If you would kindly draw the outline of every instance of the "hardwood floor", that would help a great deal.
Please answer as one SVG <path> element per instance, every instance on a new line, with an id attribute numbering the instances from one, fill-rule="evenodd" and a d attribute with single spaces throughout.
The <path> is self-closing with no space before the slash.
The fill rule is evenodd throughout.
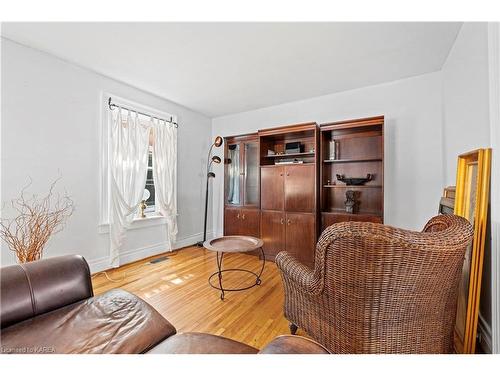
<path id="1" fill-rule="evenodd" d="M 277 335 L 289 333 L 288 323 L 283 314 L 283 304 L 284 296 L 280 276 L 275 264 L 267 261 L 262 277 L 262 284 L 246 291 L 234 292 L 227 292 L 224 301 L 219 299 L 220 292 L 208 285 L 208 278 L 216 269 L 215 253 L 196 247 L 190 247 L 178 251 L 175 255 L 163 254 L 168 256 L 167 260 L 154 264 L 148 261 L 162 256 L 160 255 L 117 268 L 108 272 L 108 276 L 117 282 L 110 281 L 101 273 L 93 277 L 94 293 L 99 294 L 114 288 L 122 288 L 141 297 L 154 307 L 181 332 L 193 331 L 211 333 L 240 341 L 260 349 Z M 244 268 L 258 272 L 262 263 L 256 256 L 244 254 L 225 254 L 224 259 L 224 268 Z M 225 273 L 224 278 L 224 286 L 238 287 L 251 284 L 256 280 L 252 275 Z"/>

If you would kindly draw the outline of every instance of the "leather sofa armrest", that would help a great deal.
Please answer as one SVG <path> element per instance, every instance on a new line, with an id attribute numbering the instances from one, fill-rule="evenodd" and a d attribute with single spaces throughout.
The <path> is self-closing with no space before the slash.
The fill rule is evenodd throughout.
<path id="1" fill-rule="evenodd" d="M 262 349 L 259 352 L 259 354 L 331 354 L 325 347 L 311 339 L 299 336 L 289 335 L 282 335 L 275 338 Z"/>
<path id="2" fill-rule="evenodd" d="M 33 317 L 88 298 L 93 296 L 90 271 L 87 263 L 83 257 L 76 255 L 63 256 L 50 258 L 28 263 L 3 267 L 0 272 L 0 323 L 2 329 L 6 327 Z"/>

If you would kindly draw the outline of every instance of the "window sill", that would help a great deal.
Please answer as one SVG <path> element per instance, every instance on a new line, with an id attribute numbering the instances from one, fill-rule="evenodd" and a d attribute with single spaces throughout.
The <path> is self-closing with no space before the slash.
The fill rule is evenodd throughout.
<path id="1" fill-rule="evenodd" d="M 133 221 L 128 230 L 134 230 L 149 227 L 162 225 L 166 224 L 166 218 L 161 215 L 157 213 L 153 213 L 143 218 L 134 218 Z M 109 233 L 109 223 L 105 223 L 98 225 L 98 233 L 102 234 Z"/>

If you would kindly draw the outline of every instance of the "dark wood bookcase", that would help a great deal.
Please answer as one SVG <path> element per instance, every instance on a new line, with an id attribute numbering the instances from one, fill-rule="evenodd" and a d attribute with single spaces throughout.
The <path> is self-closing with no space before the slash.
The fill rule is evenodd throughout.
<path id="1" fill-rule="evenodd" d="M 384 126 L 384 116 L 322 124 L 320 127 L 321 139 L 320 195 L 321 207 L 322 230 L 335 223 L 345 221 L 365 221 L 383 223 L 384 211 Z M 348 186 L 337 179 L 336 174 L 354 178 L 365 177 L 369 174 L 373 174 L 373 179 L 363 185 L 355 186 Z M 347 213 L 345 209 L 346 191 L 351 190 L 356 191 L 357 210 L 353 213 Z M 336 153 L 332 156 L 331 152 L 332 142 L 335 142 Z"/>
<path id="2" fill-rule="evenodd" d="M 315 123 L 306 123 L 262 130 L 259 130 L 260 153 L 261 199 L 261 237 L 264 241 L 264 250 L 266 257 L 273 259 L 278 252 L 285 250 L 293 255 L 300 261 L 309 265 L 314 264 L 314 251 L 319 228 L 318 224 L 319 200 L 317 175 L 319 171 L 319 126 Z M 286 153 L 286 144 L 299 142 L 300 147 L 295 153 Z"/>
<path id="3" fill-rule="evenodd" d="M 382 223 L 384 215 L 384 116 L 323 124 L 319 126 L 314 122 L 260 130 L 256 133 L 225 138 L 225 188 L 224 235 L 251 235 L 264 239 L 264 250 L 267 259 L 273 260 L 278 252 L 286 250 L 304 264 L 313 266 L 315 245 L 322 230 L 335 223 L 345 221 L 365 221 Z M 372 174 L 373 180 L 359 186 L 347 186 L 336 178 L 336 174 L 357 178 Z M 357 191 L 358 210 L 353 213 L 346 213 L 345 204 L 347 190 Z M 336 141 L 337 152 L 334 158 L 330 158 L 330 141 Z M 286 144 L 297 143 L 301 146 L 293 152 L 286 153 Z"/>

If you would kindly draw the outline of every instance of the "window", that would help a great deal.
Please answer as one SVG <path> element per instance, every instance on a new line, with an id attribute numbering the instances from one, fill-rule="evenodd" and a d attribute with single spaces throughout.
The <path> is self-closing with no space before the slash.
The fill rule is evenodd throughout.
<path id="1" fill-rule="evenodd" d="M 102 92 L 101 95 L 102 103 L 101 112 L 102 114 L 100 158 L 100 181 L 99 224 L 98 229 L 100 233 L 106 233 L 109 231 L 110 209 L 111 205 L 110 198 L 110 177 L 108 164 L 110 148 L 110 131 L 113 118 L 116 114 L 117 109 L 110 111 L 108 100 L 112 96 L 112 102 L 117 105 L 147 114 L 147 115 L 139 114 L 139 120 L 145 123 L 150 121 L 150 115 L 158 118 L 167 119 L 171 118 L 174 123 L 177 119 L 176 116 L 162 111 L 118 96 L 112 93 Z M 155 185 L 154 181 L 152 148 L 150 146 L 146 184 L 143 188 L 149 192 L 149 196 L 146 200 L 147 207 L 144 211 L 149 218 L 155 218 L 155 220 L 141 220 L 140 210 L 136 211 L 134 228 L 139 228 L 163 224 L 165 223 L 164 218 L 158 214 L 159 208 L 156 202 Z M 124 108 L 122 114 L 126 116 L 129 112 Z"/>
<path id="2" fill-rule="evenodd" d="M 147 207 L 144 212 L 156 212 L 155 203 L 155 190 L 153 172 L 153 157 L 151 148 L 149 152 L 148 163 L 148 168 L 145 189 L 149 192 L 149 196 L 146 200 L 145 204 L 146 202 Z"/>

